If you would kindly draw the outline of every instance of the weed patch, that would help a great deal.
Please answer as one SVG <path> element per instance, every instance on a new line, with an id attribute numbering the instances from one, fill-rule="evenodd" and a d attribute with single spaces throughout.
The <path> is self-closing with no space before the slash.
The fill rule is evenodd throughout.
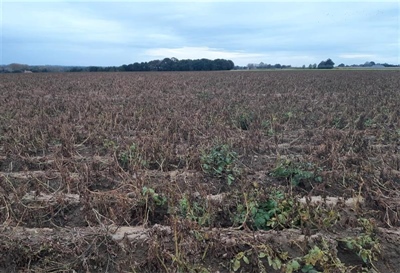
<path id="1" fill-rule="evenodd" d="M 306 182 L 313 182 L 322 183 L 322 177 L 318 175 L 315 169 L 311 163 L 301 164 L 303 163 L 295 163 L 289 160 L 287 160 L 279 163 L 270 173 L 271 176 L 278 178 L 282 178 L 286 179 L 294 186 L 304 186 Z"/>
<path id="2" fill-rule="evenodd" d="M 228 185 L 230 185 L 240 176 L 241 172 L 237 162 L 238 156 L 236 152 L 232 151 L 229 145 L 224 144 L 212 147 L 209 151 L 204 151 L 201 156 L 201 162 L 202 168 L 204 172 L 218 178 L 226 180 Z"/>

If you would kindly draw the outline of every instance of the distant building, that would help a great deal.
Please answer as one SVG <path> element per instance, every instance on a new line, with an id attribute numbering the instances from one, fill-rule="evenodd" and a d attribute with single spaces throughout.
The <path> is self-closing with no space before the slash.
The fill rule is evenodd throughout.
<path id="1" fill-rule="evenodd" d="M 24 73 L 33 73 L 33 72 L 28 70 L 24 70 Z"/>

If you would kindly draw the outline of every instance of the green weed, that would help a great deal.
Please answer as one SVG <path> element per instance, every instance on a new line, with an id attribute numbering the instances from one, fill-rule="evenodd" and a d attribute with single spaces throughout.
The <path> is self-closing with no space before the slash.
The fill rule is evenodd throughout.
<path id="1" fill-rule="evenodd" d="M 277 178 L 283 178 L 288 179 L 293 186 L 299 186 L 302 182 L 309 181 L 322 182 L 322 177 L 317 175 L 314 170 L 312 163 L 300 164 L 302 163 L 296 164 L 289 160 L 285 160 L 287 161 L 280 162 L 276 168 L 271 171 L 270 175 Z"/>
<path id="2" fill-rule="evenodd" d="M 261 124 L 261 128 L 265 131 L 268 136 L 272 136 L 276 133 L 275 132 L 273 128 L 273 126 L 270 120 L 263 120 Z"/>
<path id="3" fill-rule="evenodd" d="M 210 216 L 205 205 L 200 202 L 195 201 L 191 203 L 189 199 L 185 196 L 179 200 L 179 215 L 184 218 L 197 222 L 200 226 L 205 226 L 210 224 Z"/>
<path id="4" fill-rule="evenodd" d="M 372 127 L 374 124 L 374 120 L 373 119 L 369 119 L 369 118 L 364 121 L 364 126 L 367 127 Z"/>
<path id="5" fill-rule="evenodd" d="M 377 261 L 378 257 L 380 253 L 380 244 L 375 236 L 374 229 L 372 222 L 364 218 L 359 220 L 359 222 L 364 230 L 363 233 L 355 237 L 347 237 L 340 240 L 344 245 L 348 249 L 354 251 L 362 260 L 366 264 L 373 266 L 373 261 Z"/>
<path id="6" fill-rule="evenodd" d="M 269 199 L 264 202 L 260 203 L 257 208 L 252 208 L 252 214 L 253 224 L 256 229 L 272 229 L 278 226 L 285 226 L 288 224 L 293 206 L 293 200 L 286 200 L 284 194 L 279 191 L 271 195 Z"/>
<path id="7" fill-rule="evenodd" d="M 332 123 L 333 123 L 333 127 L 334 127 L 338 129 L 344 129 L 346 126 L 347 125 L 345 120 L 344 118 L 340 116 L 341 117 L 335 117 Z"/>
<path id="8" fill-rule="evenodd" d="M 241 173 L 237 163 L 237 153 L 231 150 L 230 145 L 218 145 L 213 147 L 210 151 L 202 153 L 201 158 L 201 165 L 204 172 L 218 178 L 225 179 L 227 180 L 228 185 L 231 185 L 237 178 Z"/>
<path id="9" fill-rule="evenodd" d="M 147 204 L 150 200 L 151 201 L 157 206 L 164 206 L 167 202 L 167 198 L 164 196 L 158 195 L 160 194 L 156 193 L 154 189 L 144 186 L 142 189 L 142 195 L 145 199 Z"/>
<path id="10" fill-rule="evenodd" d="M 245 200 L 244 204 L 238 204 L 233 219 L 234 223 L 239 224 L 247 223 L 250 224 L 252 229 L 257 230 L 267 230 L 280 228 L 300 226 L 300 218 L 294 209 L 295 207 L 295 201 L 293 198 L 289 198 L 279 190 L 270 194 L 266 200 L 261 201 L 257 195 L 250 198 L 245 193 Z"/>
<path id="11" fill-rule="evenodd" d="M 237 122 L 238 126 L 243 130 L 249 130 L 250 126 L 254 119 L 253 114 L 249 113 L 242 113 L 238 115 Z"/>
<path id="12" fill-rule="evenodd" d="M 139 151 L 138 147 L 134 142 L 133 144 L 123 151 L 118 155 L 118 161 L 122 168 L 127 169 L 131 166 L 137 166 L 148 167 L 148 163 L 141 155 Z"/>
<path id="13" fill-rule="evenodd" d="M 250 264 L 256 260 L 259 272 L 267 272 L 263 262 L 265 262 L 276 271 L 288 273 L 298 272 L 309 273 L 320 273 L 319 268 L 323 270 L 323 272 L 347 272 L 344 265 L 336 255 L 334 251 L 330 249 L 326 241 L 322 240 L 321 245 L 315 245 L 310 249 L 306 255 L 298 257 L 289 257 L 289 252 L 281 252 L 266 244 L 262 244 L 257 246 L 254 246 L 250 249 L 237 253 L 231 261 L 231 267 L 234 272 L 238 271 L 242 267 L 243 263 Z M 249 257 L 253 258 L 251 261 Z"/>

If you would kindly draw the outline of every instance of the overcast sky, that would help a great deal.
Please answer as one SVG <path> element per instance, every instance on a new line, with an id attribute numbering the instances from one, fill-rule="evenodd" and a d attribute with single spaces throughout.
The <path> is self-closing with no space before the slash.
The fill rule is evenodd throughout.
<path id="1" fill-rule="evenodd" d="M 370 2 L 362 1 L 348 3 L 343 1 L 279 2 L 258 1 L 254 2 L 222 1 L 149 1 L 145 2 L 133 1 L 29 1 L 1 0 L 1 56 L 0 64 L 19 63 L 34 65 L 83 65 L 114 66 L 170 57 L 175 57 L 179 59 L 217 58 L 232 59 L 236 65 L 246 65 L 252 63 L 290 64 L 296 66 L 306 65 L 330 58 L 337 64 L 357 64 L 370 61 L 400 64 L 400 2 L 395 0 Z"/>

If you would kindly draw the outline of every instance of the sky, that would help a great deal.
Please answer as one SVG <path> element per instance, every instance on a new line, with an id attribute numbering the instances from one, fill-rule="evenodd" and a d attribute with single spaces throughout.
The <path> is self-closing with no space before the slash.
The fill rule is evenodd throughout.
<path id="1" fill-rule="evenodd" d="M 357 64 L 369 62 L 400 64 L 400 1 L 311 1 L 257 1 L 251 2 L 222 0 L 218 1 L 140 1 L 130 0 L 108 1 L 104 0 L 90 1 L 36 1 L 0 0 L 1 45 L 0 50 L 0 64 L 20 63 L 32 65 L 103 66 L 113 66 L 173 57 L 180 59 L 220 58 L 232 60 L 237 65 L 243 66 L 252 63 L 284 64 L 298 66 L 313 64 L 330 58 L 337 64 Z"/>

